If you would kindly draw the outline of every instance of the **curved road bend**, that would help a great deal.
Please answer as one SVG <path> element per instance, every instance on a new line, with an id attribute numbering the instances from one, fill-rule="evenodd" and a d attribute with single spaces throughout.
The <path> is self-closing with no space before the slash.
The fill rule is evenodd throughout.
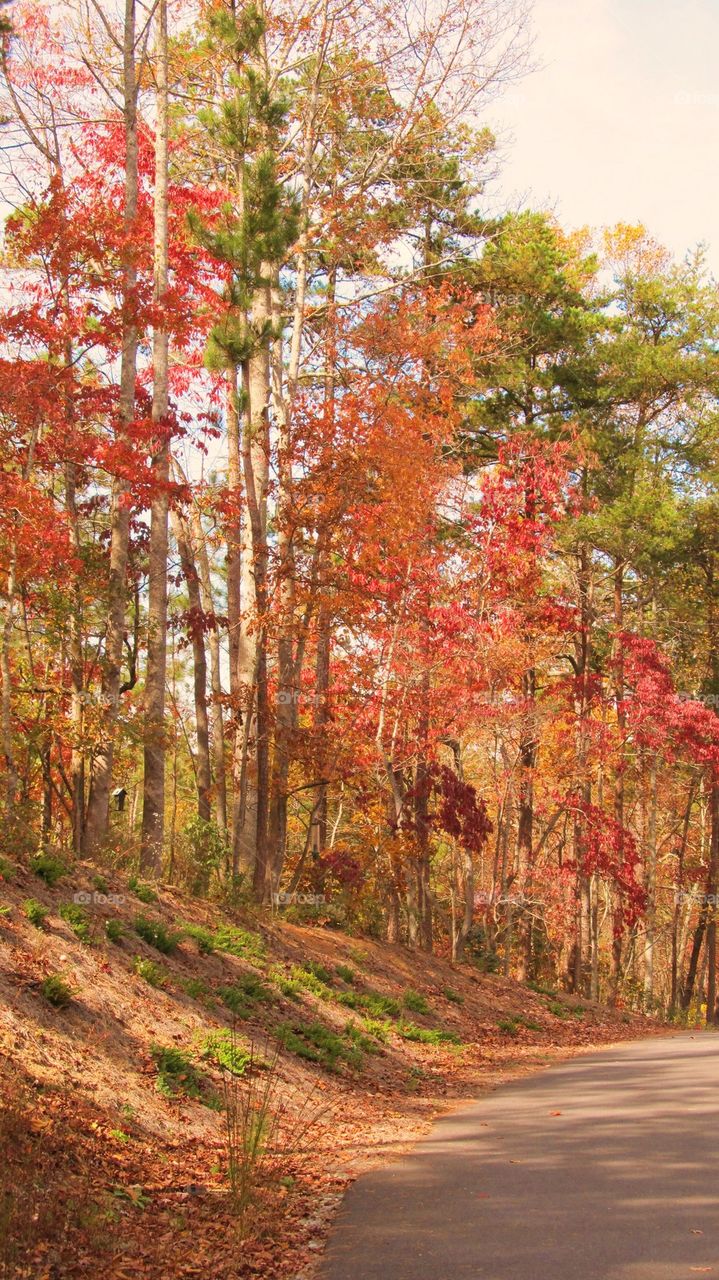
<path id="1" fill-rule="evenodd" d="M 400 1161 L 359 1179 L 349 1190 L 330 1238 L 319 1280 L 565 1280 L 689 1280 L 700 1273 L 719 1278 L 719 1034 L 684 1034 L 619 1045 L 571 1061 L 526 1080 L 514 1082 L 467 1109 L 439 1121 L 427 1138 Z"/>

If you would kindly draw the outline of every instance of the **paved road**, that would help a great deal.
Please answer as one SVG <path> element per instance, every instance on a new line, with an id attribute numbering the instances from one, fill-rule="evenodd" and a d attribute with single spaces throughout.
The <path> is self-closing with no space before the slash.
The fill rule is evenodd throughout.
<path id="1" fill-rule="evenodd" d="M 719 1033 L 658 1038 L 603 1050 L 507 1086 L 472 1107 L 438 1122 L 429 1137 L 399 1162 L 359 1179 L 349 1190 L 330 1242 L 319 1280 L 563 1280 L 688 1280 L 702 1272 L 719 1280 Z"/>

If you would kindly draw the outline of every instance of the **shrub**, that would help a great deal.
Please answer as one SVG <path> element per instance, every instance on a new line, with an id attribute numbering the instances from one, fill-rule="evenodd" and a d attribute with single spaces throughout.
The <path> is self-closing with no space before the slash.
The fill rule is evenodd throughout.
<path id="1" fill-rule="evenodd" d="M 221 987 L 218 992 L 226 1006 L 238 1017 L 245 1019 L 252 1015 L 256 1003 L 272 1001 L 272 993 L 263 981 L 255 974 L 247 973 L 238 978 L 235 983 Z"/>
<path id="2" fill-rule="evenodd" d="M 347 1023 L 344 1029 L 344 1034 L 358 1049 L 371 1054 L 376 1054 L 382 1051 L 378 1048 L 377 1038 L 367 1034 L 366 1029 L 355 1023 Z"/>
<path id="3" fill-rule="evenodd" d="M 430 1010 L 425 997 L 413 990 L 409 989 L 404 992 L 402 1002 L 405 1008 L 414 1013 L 424 1015 L 429 1014 Z"/>
<path id="4" fill-rule="evenodd" d="M 188 1054 L 175 1046 L 165 1046 L 153 1043 L 150 1048 L 150 1053 L 157 1072 L 157 1088 L 166 1097 L 174 1097 L 181 1095 L 201 1100 L 203 1093 L 203 1083 L 201 1074 L 193 1064 Z"/>
<path id="5" fill-rule="evenodd" d="M 33 898 L 29 898 L 23 902 L 22 909 L 29 922 L 38 928 L 43 928 L 49 912 L 39 901 Z"/>
<path id="6" fill-rule="evenodd" d="M 84 908 L 75 902 L 62 904 L 59 908 L 59 915 L 68 925 L 75 936 L 84 943 L 90 944 L 91 939 L 90 933 L 91 927 L 91 920 Z"/>
<path id="7" fill-rule="evenodd" d="M 119 943 L 124 935 L 124 928 L 121 921 L 115 918 L 112 918 L 105 921 L 105 929 L 106 935 L 109 941 L 116 944 Z"/>
<path id="8" fill-rule="evenodd" d="M 104 895 L 107 895 L 109 891 L 109 886 L 105 877 L 99 874 L 93 876 L 92 881 L 93 886 L 96 891 Z"/>
<path id="9" fill-rule="evenodd" d="M 217 950 L 256 962 L 261 962 L 265 957 L 265 945 L 259 934 L 228 925 L 222 925 L 216 931 L 214 937 L 214 945 Z"/>
<path id="10" fill-rule="evenodd" d="M 356 1045 L 348 1044 L 346 1039 L 338 1035 L 322 1023 L 309 1023 L 296 1022 L 277 1025 L 276 1034 L 279 1041 L 288 1051 L 304 1059 L 315 1063 L 331 1071 L 337 1071 L 342 1060 L 355 1067 L 361 1066 L 362 1056 Z"/>
<path id="11" fill-rule="evenodd" d="M 461 1039 L 455 1032 L 446 1030 L 421 1028 L 412 1023 L 400 1023 L 397 1027 L 398 1034 L 405 1040 L 427 1044 L 437 1045 L 442 1043 L 461 1044 Z"/>
<path id="12" fill-rule="evenodd" d="M 314 975 L 319 981 L 328 986 L 332 983 L 333 979 L 332 975 L 328 969 L 319 962 L 309 960 L 304 963 L 304 970 Z"/>
<path id="13" fill-rule="evenodd" d="M 192 999 L 201 1000 L 206 1000 L 210 995 L 210 991 L 206 982 L 200 978 L 192 978 L 179 981 L 178 985 L 182 991 Z"/>
<path id="14" fill-rule="evenodd" d="M 464 1005 L 464 997 L 460 994 L 449 987 L 443 989 L 443 994 L 446 999 L 451 1002 L 460 1005 Z"/>
<path id="15" fill-rule="evenodd" d="M 54 974 L 44 978 L 40 985 L 41 993 L 48 1003 L 57 1008 L 65 1008 L 72 1002 L 73 993 L 71 988 L 61 975 Z"/>
<path id="16" fill-rule="evenodd" d="M 390 1017 L 398 1017 L 400 1013 L 400 1005 L 396 999 L 375 993 L 342 992 L 338 994 L 337 999 L 340 1004 L 353 1009 L 364 1011 L 371 1017 L 379 1018 Z"/>
<path id="17" fill-rule="evenodd" d="M 139 956 L 135 956 L 133 962 L 133 972 L 153 987 L 157 988 L 161 988 L 166 986 L 169 980 L 166 971 L 159 966 L 154 961 L 145 959 Z"/>
<path id="18" fill-rule="evenodd" d="M 309 963 L 302 966 L 293 965 L 290 974 L 291 980 L 298 984 L 301 989 L 309 991 L 318 998 L 324 1000 L 329 1000 L 333 999 L 333 994 L 326 983 Z M 320 966 L 315 966 L 323 973 L 328 973 Z"/>
<path id="19" fill-rule="evenodd" d="M 140 901 L 147 905 L 158 901 L 158 895 L 154 889 L 149 885 L 140 881 L 137 876 L 133 875 L 128 880 L 128 888 L 138 897 Z"/>
<path id="20" fill-rule="evenodd" d="M 152 946 L 163 954 L 170 954 L 175 951 L 182 937 L 181 931 L 169 931 L 161 922 L 153 921 L 142 915 L 135 917 L 134 926 L 136 932 L 147 944 Z"/>
<path id="21" fill-rule="evenodd" d="M 362 1024 L 368 1035 L 383 1043 L 387 1042 L 390 1032 L 393 1028 L 391 1022 L 386 1020 L 364 1017 Z"/>
<path id="22" fill-rule="evenodd" d="M 0 880 L 3 880 L 9 883 L 15 879 L 15 870 L 11 863 L 4 857 L 0 856 Z"/>
<path id="23" fill-rule="evenodd" d="M 344 964 L 340 964 L 335 967 L 336 974 L 348 985 L 353 985 L 356 978 L 356 974 L 352 968 Z"/>
<path id="24" fill-rule="evenodd" d="M 226 1028 L 221 1030 L 212 1032 L 205 1037 L 202 1046 L 202 1056 L 235 1076 L 240 1076 L 244 1074 L 251 1059 L 251 1052 L 245 1047 L 240 1045 L 235 1034 Z"/>
<path id="25" fill-rule="evenodd" d="M 198 897 L 207 897 L 213 872 L 216 876 L 227 863 L 229 850 L 227 836 L 223 834 L 214 822 L 195 817 L 188 822 L 181 833 L 180 848 L 180 874 L 192 895 Z"/>
<path id="26" fill-rule="evenodd" d="M 564 1005 L 557 1001 L 549 1001 L 547 1005 L 548 1011 L 558 1018 L 565 1018 L 567 1015 L 567 1010 Z"/>
<path id="27" fill-rule="evenodd" d="M 66 873 L 66 867 L 64 861 L 56 855 L 42 850 L 31 859 L 31 870 L 43 880 L 49 887 L 53 887 Z"/>
<path id="28" fill-rule="evenodd" d="M 200 954 L 205 955 L 211 954 L 215 949 L 215 939 L 210 929 L 204 926 L 189 924 L 182 924 L 182 933 L 191 938 L 196 942 Z"/>
<path id="29" fill-rule="evenodd" d="M 298 1000 L 303 989 L 302 985 L 297 979 L 288 977 L 278 966 L 275 966 L 269 971 L 268 976 L 273 983 L 277 986 L 281 994 L 293 1000 Z"/>

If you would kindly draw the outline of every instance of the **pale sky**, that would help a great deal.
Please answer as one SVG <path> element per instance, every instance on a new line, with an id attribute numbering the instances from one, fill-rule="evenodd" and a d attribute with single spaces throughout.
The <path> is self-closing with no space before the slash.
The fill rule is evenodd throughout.
<path id="1" fill-rule="evenodd" d="M 707 243 L 712 271 L 719 272 L 719 0 L 535 0 L 534 15 L 536 70 L 493 106 L 492 116 L 502 129 L 504 162 L 492 194 L 504 204 L 552 208 L 565 227 L 642 221 L 653 235 L 680 257 L 700 241 Z"/>

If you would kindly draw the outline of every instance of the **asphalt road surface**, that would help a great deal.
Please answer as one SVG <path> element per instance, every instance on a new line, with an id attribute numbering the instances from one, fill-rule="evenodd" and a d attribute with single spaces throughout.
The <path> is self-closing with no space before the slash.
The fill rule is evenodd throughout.
<path id="1" fill-rule="evenodd" d="M 437 1123 L 430 1136 L 402 1160 L 359 1179 L 347 1193 L 320 1272 L 320 1280 L 582 1280 L 688 1280 L 702 1273 L 719 1280 L 719 1033 L 697 1033 L 633 1042 L 581 1057 L 525 1080 L 504 1086 L 489 1097 Z"/>

